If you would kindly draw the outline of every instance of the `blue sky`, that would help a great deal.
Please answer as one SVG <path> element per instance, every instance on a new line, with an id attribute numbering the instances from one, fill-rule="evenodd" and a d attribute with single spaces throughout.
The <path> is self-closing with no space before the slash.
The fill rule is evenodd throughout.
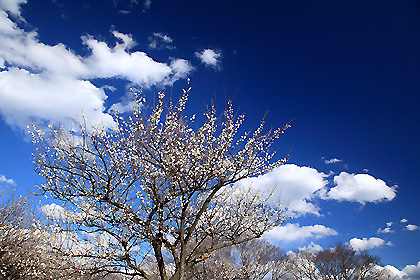
<path id="1" fill-rule="evenodd" d="M 416 265 L 420 260 L 420 234 L 418 160 L 420 155 L 419 62 L 420 3 L 416 1 L 308 1 L 221 1 L 137 0 L 72 1 L 66 0 L 0 0 L 0 181 L 9 180 L 22 194 L 43 182 L 34 172 L 30 154 L 32 148 L 25 133 L 25 127 L 28 122 L 71 124 L 83 111 L 90 122 L 110 121 L 109 110 L 114 103 L 121 110 L 128 108 L 132 97 L 128 89 L 146 83 L 145 96 L 173 83 L 173 95 L 180 93 L 189 76 L 193 90 L 188 104 L 191 114 L 198 113 L 213 99 L 221 110 L 227 98 L 234 98 L 234 104 L 239 111 L 246 112 L 246 127 L 255 127 L 266 111 L 268 124 L 277 127 L 292 119 L 296 119 L 292 127 L 278 143 L 279 155 L 292 151 L 287 165 L 261 178 L 254 178 L 256 185 L 278 184 L 283 198 L 299 216 L 266 236 L 286 251 L 307 246 L 327 247 L 337 241 L 349 242 L 356 248 L 366 248 L 380 256 L 385 265 L 392 265 L 401 270 L 407 265 Z"/>

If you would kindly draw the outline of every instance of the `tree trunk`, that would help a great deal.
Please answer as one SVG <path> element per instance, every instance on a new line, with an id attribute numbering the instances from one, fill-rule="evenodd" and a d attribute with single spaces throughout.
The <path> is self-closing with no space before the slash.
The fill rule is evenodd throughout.
<path id="1" fill-rule="evenodd" d="M 168 280 L 167 273 L 166 274 L 165 264 L 163 259 L 162 250 L 162 242 L 158 241 L 153 241 L 152 243 L 152 247 L 153 247 L 157 263 L 159 271 L 160 279 L 163 280 Z"/>

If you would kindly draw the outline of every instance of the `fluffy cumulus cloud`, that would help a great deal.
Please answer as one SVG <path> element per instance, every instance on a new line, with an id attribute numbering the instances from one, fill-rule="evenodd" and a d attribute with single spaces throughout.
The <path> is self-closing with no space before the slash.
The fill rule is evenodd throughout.
<path id="1" fill-rule="evenodd" d="M 206 49 L 201 52 L 196 52 L 195 55 L 200 59 L 202 63 L 209 67 L 211 67 L 216 70 L 220 70 L 221 66 L 221 60 L 220 62 L 221 54 L 220 52 L 217 52 L 211 49 Z"/>
<path id="2" fill-rule="evenodd" d="M 288 224 L 284 226 L 277 227 L 271 230 L 265 234 L 266 238 L 276 241 L 284 241 L 289 242 L 303 240 L 310 238 L 313 239 L 313 238 L 318 239 L 333 235 L 339 234 L 333 229 L 326 227 L 323 225 L 301 226 L 297 223 L 294 224 Z"/>
<path id="3" fill-rule="evenodd" d="M 22 129 L 33 120 L 51 123 L 62 121 L 64 125 L 70 124 L 79 118 L 83 112 L 88 122 L 110 124 L 112 120 L 104 105 L 107 96 L 103 89 L 92 84 L 91 79 L 119 78 L 135 84 L 145 84 L 149 86 L 160 84 L 172 83 L 178 79 L 186 77 L 193 69 L 189 61 L 182 59 L 173 59 L 168 63 L 157 62 L 142 51 L 130 52 L 135 43 L 131 36 L 113 30 L 113 34 L 118 41 L 114 46 L 110 46 L 105 42 L 99 41 L 88 35 L 82 38 L 84 44 L 90 49 L 90 53 L 84 57 L 78 55 L 63 44 L 52 46 L 40 42 L 35 31 L 24 31 L 5 11 L 19 15 L 19 5 L 25 1 L 14 0 L 0 1 L 0 67 L 0 112 L 7 124 Z"/>
<path id="4" fill-rule="evenodd" d="M 399 270 L 395 267 L 391 265 L 386 265 L 385 268 L 390 272 L 392 279 L 393 280 L 398 280 L 403 279 L 401 278 L 405 276 L 404 272 L 403 272 Z"/>
<path id="5" fill-rule="evenodd" d="M 385 266 L 394 276 L 393 280 L 401 280 L 399 279 L 408 280 L 420 280 L 420 262 L 418 262 L 417 265 L 408 265 L 402 270 L 401 271 L 393 266 L 389 265 Z"/>
<path id="6" fill-rule="evenodd" d="M 257 177 L 244 179 L 238 183 L 244 185 L 252 187 L 263 194 L 271 194 L 270 202 L 281 202 L 289 207 L 290 212 L 303 214 L 312 213 L 310 214 L 320 215 L 320 208 L 314 203 L 313 199 L 318 197 L 327 200 L 350 201 L 359 203 L 388 201 L 393 199 L 396 195 L 396 186 L 392 187 L 387 186 L 383 180 L 377 179 L 368 174 L 351 174 L 343 172 L 333 178 L 333 182 L 328 180 L 329 174 L 328 175 L 313 168 L 291 164 L 286 164 L 266 174 Z M 387 233 L 392 232 L 390 227 L 393 223 L 388 223 L 386 229 L 379 229 L 378 232 Z M 328 185 L 334 185 L 330 189 Z"/>
<path id="7" fill-rule="evenodd" d="M 174 77 L 185 77 L 192 70 L 192 66 L 185 59 L 174 59 L 169 65 L 165 63 L 156 62 L 145 53 L 139 51 L 131 53 L 129 50 L 134 44 L 131 37 L 115 31 L 112 33 L 118 38 L 122 40 L 122 44 L 117 43 L 115 47 L 110 47 L 105 43 L 92 38 L 83 38 L 85 44 L 91 49 L 92 53 L 89 57 L 82 60 L 86 66 L 86 72 L 85 76 L 89 78 L 108 78 L 117 77 L 126 79 L 137 84 L 145 83 L 147 86 L 162 83 L 170 83 L 175 81 Z M 184 66 L 175 68 L 172 66 L 178 66 L 179 63 Z M 180 74 L 180 70 L 185 71 Z"/>
<path id="8" fill-rule="evenodd" d="M 253 178 L 249 178 L 242 180 L 239 184 L 251 186 L 256 190 L 267 194 L 271 194 L 272 196 L 269 201 L 274 202 L 280 201 L 283 203 L 288 205 L 290 211 L 294 212 L 298 212 L 302 214 L 311 213 L 319 216 L 319 207 L 310 202 L 309 201 L 315 196 L 318 191 L 323 190 L 328 181 L 324 180 L 327 175 L 310 167 L 303 167 L 292 164 L 285 164 L 266 174 Z"/>
<path id="9" fill-rule="evenodd" d="M 33 118 L 54 123 L 61 121 L 75 120 L 84 112 L 86 119 L 93 123 L 109 124 L 113 122 L 111 115 L 103 113 L 106 96 L 102 89 L 96 87 L 90 82 L 86 80 L 79 80 L 66 77 L 51 77 L 43 75 L 30 73 L 29 71 L 17 68 L 11 68 L 6 71 L 0 72 L 0 112 L 8 125 L 24 129 Z"/>
<path id="10" fill-rule="evenodd" d="M 377 247 L 379 247 L 385 245 L 392 245 L 390 242 L 386 243 L 383 239 L 375 237 L 370 237 L 372 238 L 365 238 L 361 239 L 355 238 L 351 239 L 349 243 L 354 250 L 364 250 L 371 249 Z"/>
<path id="11" fill-rule="evenodd" d="M 406 226 L 407 230 L 412 231 L 418 230 L 419 228 L 419 226 L 411 224 L 407 225 Z"/>
<path id="12" fill-rule="evenodd" d="M 1 1 L 0 2 L 0 10 L 7 11 L 13 14 L 13 15 L 20 16 L 20 5 L 25 3 L 28 1 L 26 0 L 3 0 Z"/>
<path id="13" fill-rule="evenodd" d="M 377 179 L 368 174 L 350 174 L 342 171 L 339 175 L 334 177 L 335 188 L 330 189 L 325 198 L 329 199 L 333 199 L 341 201 L 352 201 L 364 204 L 367 202 L 378 202 L 387 200 L 390 201 L 396 196 L 396 186 L 390 187 L 381 179 Z"/>
<path id="14" fill-rule="evenodd" d="M 417 265 L 407 265 L 403 270 L 404 274 L 405 272 L 405 278 L 403 279 L 408 279 L 415 280 L 413 279 L 420 280 L 420 262 L 418 262 Z"/>

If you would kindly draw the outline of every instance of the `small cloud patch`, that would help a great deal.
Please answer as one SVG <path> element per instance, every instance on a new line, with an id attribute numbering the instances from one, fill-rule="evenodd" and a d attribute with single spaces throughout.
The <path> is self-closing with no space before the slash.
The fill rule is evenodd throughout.
<path id="1" fill-rule="evenodd" d="M 389 246 L 393 244 L 391 243 L 386 243 L 383 239 L 375 237 L 370 237 L 372 238 L 364 238 L 362 239 L 354 238 L 350 240 L 350 246 L 355 250 L 364 251 L 362 250 L 372 249 L 376 247 L 379 247 L 384 245 L 388 245 Z"/>
<path id="2" fill-rule="evenodd" d="M 13 185 L 16 183 L 12 180 L 14 179 L 7 179 L 4 175 L 0 174 L 0 185 L 4 184 L 9 185 Z"/>
<path id="3" fill-rule="evenodd" d="M 333 158 L 329 160 L 325 160 L 325 164 L 332 164 L 342 162 L 342 161 L 341 159 Z"/>
<path id="4" fill-rule="evenodd" d="M 418 230 L 419 228 L 419 226 L 411 224 L 407 225 L 406 226 L 407 230 L 412 231 Z"/>
<path id="5" fill-rule="evenodd" d="M 173 43 L 173 39 L 166 34 L 165 34 L 161 32 L 154 32 L 153 35 L 148 38 L 149 42 L 149 48 L 154 49 L 175 49 L 175 47 L 171 44 Z"/>
<path id="6" fill-rule="evenodd" d="M 393 230 L 391 230 L 391 226 L 393 225 L 393 222 L 388 222 L 387 225 L 387 227 L 383 229 L 380 228 L 378 231 L 378 233 L 390 233 L 395 231 Z"/>
<path id="7" fill-rule="evenodd" d="M 198 57 L 205 66 L 210 67 L 211 67 L 216 70 L 220 70 L 221 66 L 221 62 L 220 60 L 221 56 L 221 52 L 217 52 L 211 49 L 206 49 L 201 52 L 197 52 L 195 53 L 196 57 Z"/>
<path id="8" fill-rule="evenodd" d="M 298 222 L 294 224 L 288 224 L 284 226 L 277 227 L 269 231 L 264 235 L 269 239 L 280 241 L 289 241 L 287 242 L 302 240 L 309 238 L 314 238 L 318 239 L 333 235 L 339 234 L 333 229 L 324 226 L 319 224 L 311 226 L 300 226 Z"/>

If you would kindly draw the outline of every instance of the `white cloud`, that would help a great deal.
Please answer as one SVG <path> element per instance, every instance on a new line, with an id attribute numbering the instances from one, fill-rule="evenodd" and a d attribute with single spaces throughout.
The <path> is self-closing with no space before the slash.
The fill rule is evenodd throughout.
<path id="1" fill-rule="evenodd" d="M 400 222 L 402 223 L 406 223 L 408 220 L 404 218 L 403 219 L 402 218 Z"/>
<path id="2" fill-rule="evenodd" d="M 307 251 L 318 252 L 323 250 L 322 246 L 319 245 L 314 243 L 312 240 L 311 243 L 307 246 L 302 247 L 298 248 L 300 252 L 301 251 Z"/>
<path id="3" fill-rule="evenodd" d="M 387 227 L 383 229 L 380 228 L 378 231 L 378 233 L 390 233 L 395 231 L 391 230 L 391 226 L 393 225 L 393 222 L 389 222 L 385 224 L 387 224 Z"/>
<path id="4" fill-rule="evenodd" d="M 334 177 L 334 183 L 337 185 L 326 194 L 326 198 L 339 200 L 340 201 L 355 201 L 364 204 L 367 202 L 378 202 L 386 200 L 392 200 L 396 195 L 396 186 L 392 187 L 387 186 L 383 180 L 377 179 L 370 175 L 366 174 L 350 174 L 342 171 L 339 175 Z"/>
<path id="5" fill-rule="evenodd" d="M 354 250 L 364 250 L 371 249 L 377 247 L 379 247 L 385 245 L 390 245 L 393 243 L 385 243 L 385 241 L 383 239 L 375 237 L 372 237 L 368 239 L 366 238 L 361 239 L 355 238 L 351 239 L 349 243 Z"/>
<path id="6" fill-rule="evenodd" d="M 114 30 L 112 33 L 115 37 L 119 39 L 123 42 L 122 47 L 126 50 L 130 50 L 132 48 L 137 44 L 134 40 L 131 34 L 125 34 Z M 119 46 L 121 46 L 118 42 L 115 48 L 116 48 Z"/>
<path id="7" fill-rule="evenodd" d="M 333 158 L 329 160 L 325 160 L 325 164 L 331 164 L 335 163 L 342 162 L 342 160 L 335 158 Z"/>
<path id="8" fill-rule="evenodd" d="M 151 4 L 151 0 L 145 0 L 144 3 L 144 9 L 146 10 L 150 9 Z"/>
<path id="9" fill-rule="evenodd" d="M 7 71 L 0 72 L 0 112 L 3 116 L 7 124 L 23 129 L 35 118 L 34 121 L 42 121 L 46 120 L 56 124 L 60 121 L 67 122 L 71 119 L 76 120 L 83 112 L 90 123 L 95 123 L 110 124 L 114 122 L 109 114 L 103 113 L 104 108 L 103 104 L 106 96 L 102 89 L 96 87 L 88 81 L 74 79 L 63 77 L 49 77 L 44 75 L 31 73 L 25 70 L 12 67 Z"/>
<path id="10" fill-rule="evenodd" d="M 402 279 L 407 280 L 420 280 L 420 262 L 418 262 L 417 265 L 407 265 L 403 270 L 399 270 L 393 266 L 389 265 L 385 266 L 386 269 L 391 272 L 394 276 L 393 280 L 398 280 Z"/>
<path id="11" fill-rule="evenodd" d="M 136 102 L 134 101 L 124 101 L 126 102 L 121 102 L 113 104 L 113 106 L 107 111 L 110 113 L 114 113 L 112 112 L 118 111 L 119 114 L 132 111 L 136 104 Z"/>
<path id="12" fill-rule="evenodd" d="M 378 231 L 378 233 L 388 233 L 395 232 L 389 227 L 387 227 L 383 229 L 380 228 Z"/>
<path id="13" fill-rule="evenodd" d="M 17 16 L 20 16 L 20 5 L 23 4 L 27 3 L 27 0 L 1 0 L 0 3 L 0 10 L 7 11 Z"/>
<path id="14" fill-rule="evenodd" d="M 403 276 L 405 276 L 405 273 L 399 270 L 395 267 L 391 265 L 386 265 L 384 268 L 391 272 L 391 276 L 393 276 L 392 280 L 398 280 L 402 279 Z"/>
<path id="15" fill-rule="evenodd" d="M 133 91 L 129 91 L 121 98 L 121 102 L 115 103 L 108 111 L 109 113 L 113 113 L 116 111 L 120 112 L 118 113 L 123 113 L 132 111 L 134 108 L 136 104 L 135 100 L 134 99 L 134 95 Z"/>
<path id="16" fill-rule="evenodd" d="M 155 61 L 145 53 L 140 51 L 130 52 L 135 43 L 131 35 L 124 34 L 117 31 L 111 32 L 120 41 L 113 47 L 104 42 L 99 41 L 89 36 L 83 37 L 83 42 L 92 52 L 84 57 L 79 56 L 62 44 L 52 46 L 44 44 L 37 39 L 38 34 L 34 31 L 28 32 L 20 28 L 4 11 L 0 11 L 0 69 L 0 113 L 4 118 L 7 124 L 25 130 L 27 124 L 31 122 L 56 123 L 60 121 L 68 127 L 79 118 L 83 112 L 88 123 L 113 123 L 112 119 L 103 105 L 107 97 L 103 89 L 95 86 L 89 79 L 119 78 L 135 84 L 145 83 L 149 86 L 172 83 L 178 79 L 186 77 L 193 68 L 187 60 L 173 58 L 169 64 Z M 0 7 L 9 9 L 16 13 L 16 9 L 22 1 L 2 1 Z"/>
<path id="17" fill-rule="evenodd" d="M 66 214 L 66 209 L 65 209 L 61 206 L 54 203 L 51 204 L 42 206 L 41 209 L 40 209 L 43 214 L 49 217 L 52 217 L 58 219 L 64 219 Z"/>
<path id="18" fill-rule="evenodd" d="M 269 201 L 274 202 L 280 201 L 289 205 L 289 211 L 298 212 L 302 214 L 311 213 L 319 216 L 319 207 L 309 202 L 307 202 L 317 195 L 315 193 L 323 189 L 328 182 L 324 179 L 327 175 L 310 167 L 302 167 L 292 164 L 285 164 L 266 174 L 253 178 L 248 178 L 240 181 L 238 184 L 242 185 L 251 186 L 258 191 L 269 193 L 275 188 L 272 196 Z"/>
<path id="19" fill-rule="evenodd" d="M 73 77 L 87 71 L 86 67 L 78 56 L 69 50 L 62 44 L 52 46 L 46 45 L 38 41 L 36 32 L 26 32 L 18 27 L 13 21 L 9 19 L 4 12 L 0 14 L 0 22 L 6 23 L 7 28 L 0 29 L 0 56 L 10 64 L 30 70 L 36 73 L 42 72 L 51 75 L 64 75 Z"/>
<path id="20" fill-rule="evenodd" d="M 269 239 L 277 241 L 292 241 L 303 240 L 309 238 L 314 238 L 318 239 L 333 235 L 339 234 L 333 229 L 323 226 L 325 225 L 301 226 L 297 223 L 294 224 L 288 224 L 284 226 L 277 227 L 267 232 L 265 236 Z"/>
<path id="21" fill-rule="evenodd" d="M 92 54 L 84 60 L 88 70 L 87 76 L 90 78 L 108 78 L 117 77 L 126 79 L 137 84 L 145 83 L 148 86 L 163 83 L 174 82 L 174 76 L 180 77 L 186 75 L 193 69 L 189 62 L 183 59 L 173 59 L 171 64 L 156 62 L 145 53 L 138 51 L 133 53 L 127 52 L 132 43 L 129 39 L 125 40 L 123 44 L 118 44 L 111 49 L 105 42 L 100 42 L 92 38 L 84 37 L 84 43 L 91 49 Z M 184 68 L 172 68 L 177 62 L 183 64 Z M 178 71 L 185 71 L 181 73 Z"/>
<path id="22" fill-rule="evenodd" d="M 172 45 L 173 39 L 166 34 L 159 32 L 157 33 L 153 33 L 153 36 L 151 36 L 148 38 L 149 42 L 149 47 L 153 49 L 174 49 L 176 48 Z"/>
<path id="23" fill-rule="evenodd" d="M 216 70 L 220 70 L 221 64 L 220 60 L 218 59 L 221 57 L 221 53 L 219 52 L 215 52 L 214 50 L 210 49 L 206 49 L 201 52 L 202 53 L 196 52 L 195 54 L 201 61 L 201 62 L 207 66 L 212 67 Z"/>
<path id="24" fill-rule="evenodd" d="M 403 279 L 409 279 L 411 280 L 420 279 L 420 262 L 418 262 L 417 265 L 407 265 L 403 270 L 406 276 L 407 277 Z"/>
<path id="25" fill-rule="evenodd" d="M 420 228 L 419 227 L 419 226 L 411 224 L 407 225 L 406 228 L 410 231 L 414 231 Z"/>
<path id="26" fill-rule="evenodd" d="M 4 175 L 0 174 L 0 187 L 3 184 L 9 185 L 13 185 L 16 183 L 12 180 L 14 179 L 7 179 Z"/>
<path id="27" fill-rule="evenodd" d="M 172 59 L 171 62 L 170 67 L 172 70 L 172 77 L 170 81 L 170 83 L 171 83 L 179 79 L 187 78 L 189 73 L 191 73 L 194 69 L 194 68 L 188 60 L 180 59 Z"/>

